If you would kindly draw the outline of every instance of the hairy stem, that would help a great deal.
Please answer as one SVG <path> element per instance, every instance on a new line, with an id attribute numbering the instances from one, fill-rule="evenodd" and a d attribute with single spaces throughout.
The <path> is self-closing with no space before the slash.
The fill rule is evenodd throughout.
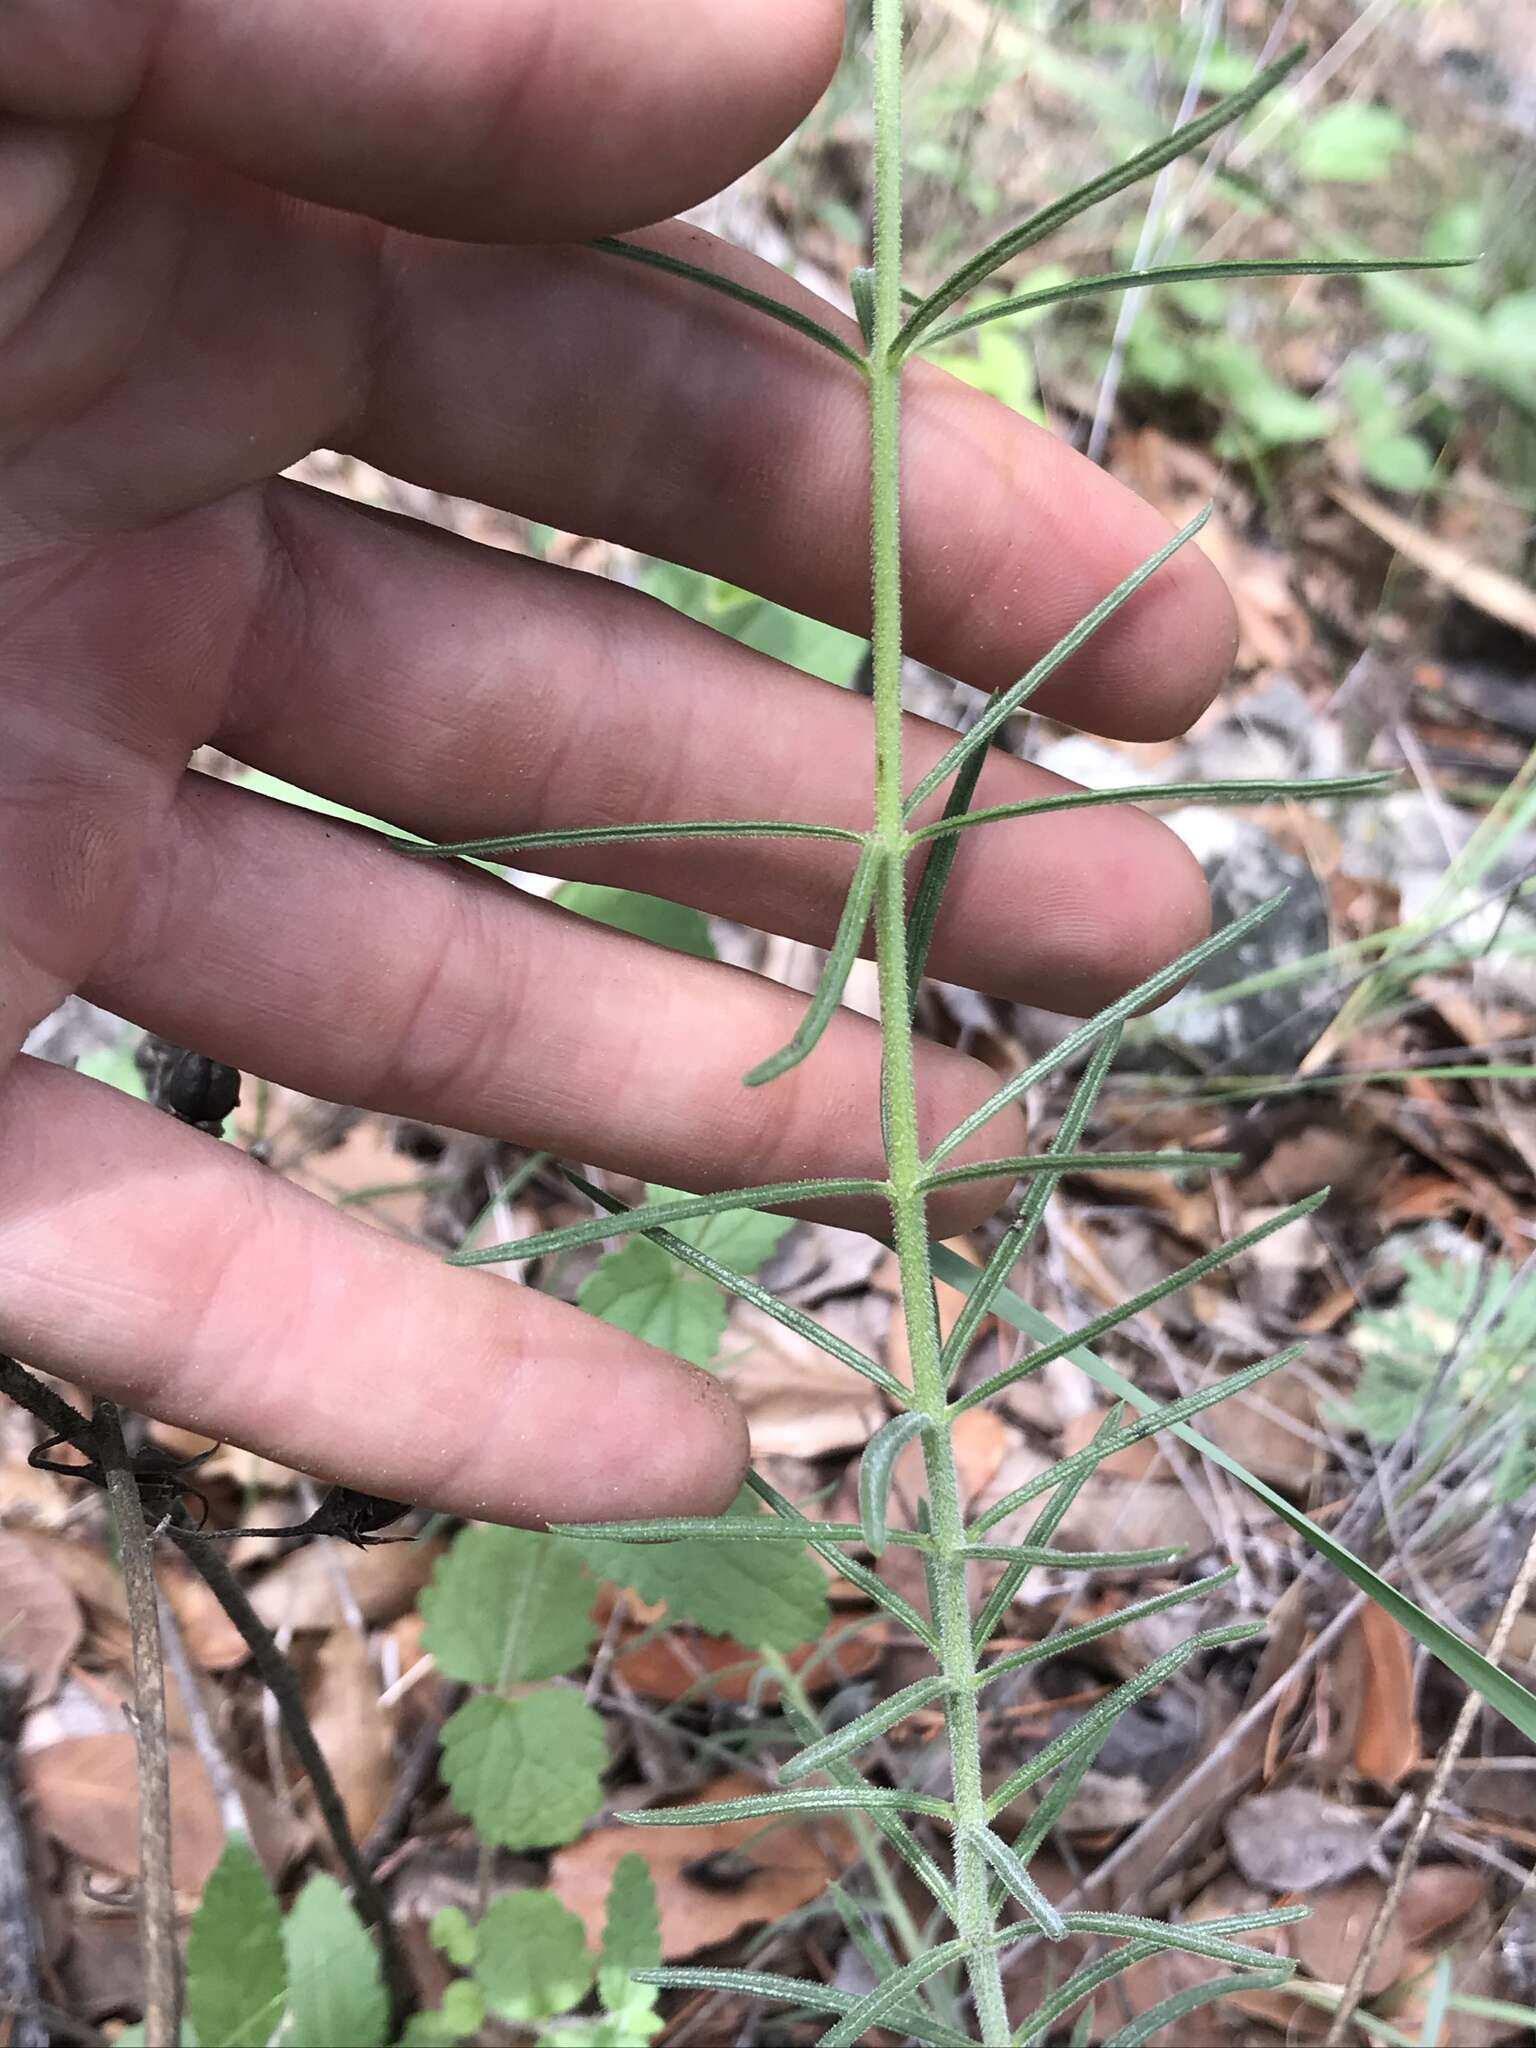
<path id="1" fill-rule="evenodd" d="M 976 1843 L 986 1821 L 962 1504 L 952 1446 L 922 1185 L 924 1166 L 917 1111 L 906 933 L 902 678 L 901 499 L 901 128 L 902 0 L 876 0 L 873 12 L 876 114 L 874 319 L 869 368 L 871 479 L 872 663 L 876 757 L 874 842 L 879 868 L 874 900 L 883 1043 L 882 1097 L 889 1192 L 913 1382 L 912 1406 L 933 1421 L 923 1438 L 932 1540 L 932 1581 L 953 1773 L 956 1928 L 964 1948 L 983 2041 L 1004 2043 L 1009 2037 L 987 1863 Z"/>
<path id="2" fill-rule="evenodd" d="M 139 1800 L 139 1907 L 145 1978 L 145 2040 L 175 2044 L 180 2038 L 180 1985 L 171 1855 L 169 1759 L 164 1678 L 157 1596 L 148 1531 L 116 1404 L 103 1400 L 95 1405 L 93 1433 L 107 1490 L 126 1595 L 134 1682 L 134 1714 Z"/>

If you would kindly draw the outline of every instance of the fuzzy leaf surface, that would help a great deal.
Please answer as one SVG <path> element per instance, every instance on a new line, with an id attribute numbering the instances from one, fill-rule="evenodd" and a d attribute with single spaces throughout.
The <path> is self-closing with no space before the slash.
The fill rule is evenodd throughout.
<path id="1" fill-rule="evenodd" d="M 454 1802 L 488 1842 L 511 1848 L 542 1848 L 571 1841 L 601 1804 L 601 1775 L 609 1760 L 603 1724 L 576 1692 L 554 1687 L 511 1700 L 485 1694 L 471 1698 L 449 1718 L 442 1735 L 442 1775 Z"/>
<path id="2" fill-rule="evenodd" d="M 503 2019 L 515 2022 L 535 2021 L 564 2013 L 583 2000 L 593 1981 L 593 1960 L 587 1948 L 583 1923 L 547 1890 L 530 1889 L 507 1893 L 495 1898 L 479 1924 L 479 1950 L 474 1974 L 490 2009 Z"/>
<path id="3" fill-rule="evenodd" d="M 207 1883 L 191 1927 L 187 1950 L 186 2006 L 188 2019 L 199 2040 L 223 2048 L 265 2048 L 284 2013 L 289 1976 L 280 1911 L 258 1858 L 246 1840 L 232 1835 Z"/>
<path id="4" fill-rule="evenodd" d="M 283 1936 L 287 1957 L 289 2018 L 283 2048 L 382 2048 L 388 2029 L 388 2004 L 379 1960 L 373 1941 L 339 1884 L 326 1873 L 318 1873 L 305 1884 L 284 1923 Z"/>
<path id="5" fill-rule="evenodd" d="M 474 1524 L 462 1530 L 439 1563 L 419 1605 L 425 1624 L 423 1642 L 445 1676 L 472 1684 L 502 1687 L 563 1675 L 582 1663 L 595 1632 L 589 1615 L 595 1590 L 584 1572 L 580 1553 L 546 1534 Z"/>

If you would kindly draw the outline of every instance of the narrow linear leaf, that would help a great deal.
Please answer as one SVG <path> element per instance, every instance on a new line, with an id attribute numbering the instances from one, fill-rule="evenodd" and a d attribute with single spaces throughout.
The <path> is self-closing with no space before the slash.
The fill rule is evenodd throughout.
<path id="1" fill-rule="evenodd" d="M 970 1831 L 968 1837 L 1003 1882 L 1007 1889 L 1049 1940 L 1059 1941 L 1065 1938 L 1068 1929 L 1062 1915 L 1046 1896 L 1029 1872 L 1022 1859 L 989 1827 L 980 1827 Z"/>
<path id="2" fill-rule="evenodd" d="M 864 847 L 815 993 L 789 1043 L 747 1072 L 743 1084 L 753 1088 L 774 1080 L 803 1061 L 816 1046 L 838 1009 L 867 928 L 883 852 L 872 840 Z"/>
<path id="3" fill-rule="evenodd" d="M 1148 1567 L 1172 1561 L 1182 1555 L 1185 1546 L 1177 1545 L 1122 1552 L 1068 1552 L 1030 1543 L 1010 1544 L 1005 1543 L 967 1542 L 958 1553 L 964 1558 L 979 1561 L 998 1561 L 1063 1570 L 1124 1570 Z"/>
<path id="4" fill-rule="evenodd" d="M 977 1518 L 970 1533 L 978 1537 L 1074 1471 L 1090 1472 L 1106 1458 L 1162 1432 L 1219 1403 L 1238 1396 L 1266 1378 L 1292 1364 L 1306 1349 L 1299 1343 L 1236 1374 L 1227 1377 L 1163 1407 L 1137 1423 L 1098 1434 L 1085 1449 L 996 1502 Z"/>
<path id="5" fill-rule="evenodd" d="M 1226 1170 L 1241 1163 L 1241 1154 L 1223 1152 L 1167 1150 L 1138 1152 L 1093 1152 L 1003 1157 L 924 1175 L 920 1185 L 922 1192 L 931 1193 L 941 1189 L 995 1178 L 1018 1179 L 1096 1171 L 1161 1171 Z"/>
<path id="6" fill-rule="evenodd" d="M 810 1547 L 826 1560 L 879 1607 L 893 1616 L 936 1655 L 940 1654 L 937 1635 L 929 1623 L 905 1597 L 863 1565 L 850 1557 L 834 1544 L 813 1534 L 816 1526 L 757 1472 L 749 1469 L 746 1484 L 782 1518 L 797 1528 Z"/>
<path id="7" fill-rule="evenodd" d="M 1018 1363 L 993 1376 L 953 1404 L 952 1412 L 961 1412 L 993 1396 L 1009 1384 L 1086 1345 L 1164 1298 L 1227 1264 L 1293 1222 L 1314 1212 L 1328 1198 L 1326 1189 L 1300 1201 L 1186 1266 L 1072 1333 L 1063 1334 Z"/>
<path id="8" fill-rule="evenodd" d="M 1216 1463 L 1274 1511 L 1314 1549 L 1403 1626 L 1428 1651 L 1527 1737 L 1536 1740 L 1536 1696 L 1394 1587 L 1273 1488 L 1246 1469 L 1239 1460 L 1187 1425 L 1175 1424 L 1174 1433 L 1204 1457 Z M 1145 1413 L 1158 1414 L 1163 1406 L 1079 1342 L 1065 1353 L 1101 1387 Z M 1057 1339 L 1061 1334 L 1047 1316 L 1006 1288 L 999 1292 L 994 1310 L 1028 1335 Z M 976 1282 L 977 1269 L 943 1245 L 929 1247 L 937 1276 L 963 1291 Z"/>
<path id="9" fill-rule="evenodd" d="M 941 1353 L 941 1369 L 946 1386 L 952 1382 L 991 1307 L 992 1299 L 1032 1240 L 1057 1185 L 1057 1175 L 1047 1172 L 1031 1183 L 1018 1217 L 1004 1232 L 989 1257 L 979 1282 L 969 1293 Z M 1046 1156 L 1054 1160 L 1071 1154 L 1076 1147 L 1119 1048 L 1123 1032 L 1118 1025 L 1108 1032 L 1093 1049 Z"/>
<path id="10" fill-rule="evenodd" d="M 939 1674 L 916 1681 L 896 1692 L 864 1714 L 813 1743 L 780 1766 L 780 1780 L 789 1783 L 825 1769 L 888 1731 L 911 1713 L 947 1694 L 950 1682 Z"/>
<path id="11" fill-rule="evenodd" d="M 947 816 L 909 834 L 914 845 L 939 840 L 987 823 L 1085 809 L 1132 804 L 1145 806 L 1160 802 L 1259 803 L 1289 799 L 1317 800 L 1375 794 L 1401 782 L 1396 771 L 1375 771 L 1352 776 L 1306 779 L 1235 779 L 1214 783 L 1196 780 L 1079 791 Z"/>
<path id="12" fill-rule="evenodd" d="M 999 1676 L 1022 1669 L 1053 1656 L 1068 1655 L 1107 1634 L 1137 1623 L 1179 1605 L 1207 1596 L 1232 1582 L 1238 1567 L 1232 1566 L 1161 1595 L 1149 1597 L 1074 1628 L 1050 1635 L 1023 1651 L 1012 1653 L 987 1666 L 979 1675 L 979 1687 L 984 1687 Z"/>
<path id="13" fill-rule="evenodd" d="M 959 839 L 953 836 L 938 840 L 926 861 L 908 914 L 906 937 L 908 967 L 909 1001 L 915 1007 L 937 926 L 942 903 L 959 849 Z M 966 815 L 985 766 L 987 749 L 981 746 L 966 758 L 950 788 L 940 823 Z"/>
<path id="14" fill-rule="evenodd" d="M 1442 259 L 1407 258 L 1347 259 L 1297 258 L 1289 259 L 1173 264 L 1097 275 L 995 301 L 929 331 L 922 342 L 925 350 L 964 332 L 1007 317 L 1080 298 L 1175 283 L 1272 277 L 1279 278 L 1319 275 L 1369 275 L 1397 271 L 1434 270 L 1466 267 L 1473 259 L 1460 258 Z"/>
<path id="15" fill-rule="evenodd" d="M 754 1279 L 722 1261 L 714 1252 L 662 1228 L 645 1231 L 645 1237 L 673 1258 L 703 1274 L 876 1385 L 901 1405 L 910 1397 L 910 1390 L 885 1368 L 801 1310 L 790 1306 Z M 564 1177 L 609 1214 L 629 1214 L 625 1205 L 570 1167 L 563 1167 Z"/>
<path id="16" fill-rule="evenodd" d="M 1082 1966 L 1019 2025 L 1013 2037 L 1013 2048 L 1035 2048 L 1050 2028 L 1079 2002 L 1116 1977 L 1159 1952 L 1151 1941 L 1141 1944 L 1132 1943 Z"/>
<path id="17" fill-rule="evenodd" d="M 1002 234 L 962 265 L 914 309 L 897 336 L 896 348 L 904 353 L 952 305 L 1003 265 L 1085 211 L 1161 170 L 1165 165 L 1194 150 L 1272 93 L 1301 60 L 1305 50 L 1300 46 L 1258 75 L 1248 86 L 1096 178 L 1080 186 Z"/>
<path id="18" fill-rule="evenodd" d="M 875 1556 L 882 1554 L 887 1542 L 887 1508 L 895 1465 L 903 1449 L 933 1425 L 925 1413 L 910 1410 L 890 1418 L 868 1442 L 862 1456 L 858 1483 L 861 1527 L 866 1545 Z"/>
<path id="19" fill-rule="evenodd" d="M 1274 1963 L 1273 1953 L 1228 1940 L 1207 1923 L 1171 1924 L 1129 1914 L 1090 1911 L 1067 1914 L 1066 1923 L 1069 1932 L 1144 1940 L 1156 1939 L 1160 1947 L 1197 1955 L 1208 1960 L 1227 1962 L 1245 1968 L 1263 1968 Z M 1231 1916 L 1237 1931 L 1253 1931 L 1294 1923 L 1309 1917 L 1309 1908 L 1293 1907 L 1247 1916 Z"/>
<path id="20" fill-rule="evenodd" d="M 866 352 L 872 351 L 874 344 L 875 309 L 874 304 L 874 270 L 870 267 L 856 267 L 849 274 L 849 290 Z"/>
<path id="21" fill-rule="evenodd" d="M 651 1827 L 715 1825 L 735 1821 L 774 1817 L 789 1813 L 823 1813 L 884 1810 L 919 1813 L 946 1820 L 954 1818 L 950 1802 L 900 1789 L 832 1787 L 748 1795 L 737 1799 L 621 1813 L 620 1819 L 630 1825 Z"/>
<path id="22" fill-rule="evenodd" d="M 836 1197 L 873 1195 L 883 1191 L 884 1182 L 867 1179 L 794 1180 L 740 1189 L 707 1196 L 689 1196 L 653 1203 L 512 1242 L 451 1255 L 448 1264 L 474 1266 L 544 1257 L 615 1237 L 647 1232 L 699 1218 L 740 1210 Z"/>
<path id="23" fill-rule="evenodd" d="M 860 1904 L 834 1878 L 824 1896 L 831 1901 L 837 1911 L 845 1932 L 876 1982 L 883 1982 L 900 1966 L 875 1933 L 873 1920 L 867 1920 Z M 904 2032 L 924 2041 L 952 2041 L 973 2048 L 968 2038 L 939 2023 L 925 2005 L 913 2000 L 899 2009 L 893 2017 L 894 2024 Z"/>
<path id="24" fill-rule="evenodd" d="M 1170 1649 L 1085 1712 L 1073 1726 L 1046 1745 L 999 1786 L 988 1799 L 988 1819 L 993 1818 L 1032 1786 L 1051 1773 L 1083 1745 L 1093 1741 L 1130 1707 L 1166 1681 L 1190 1659 L 1205 1650 L 1248 1639 L 1264 1630 L 1262 1622 L 1203 1631 Z"/>
<path id="25" fill-rule="evenodd" d="M 942 1944 L 896 1971 L 881 1984 L 849 2007 L 838 2022 L 821 2037 L 820 2048 L 850 2048 L 895 2011 L 928 1980 L 962 1959 L 967 1954 L 967 1943 L 957 1939 Z"/>
<path id="26" fill-rule="evenodd" d="M 771 297 L 707 269 L 633 241 L 607 236 L 594 239 L 588 246 L 610 255 L 620 257 L 677 277 L 734 300 L 808 337 L 865 373 L 864 359 L 836 334 L 811 317 Z"/>
<path id="27" fill-rule="evenodd" d="M 592 1524 L 549 1524 L 551 1534 L 591 1541 L 609 1541 L 640 1544 L 704 1539 L 740 1543 L 862 1542 L 864 1533 L 859 1523 L 815 1523 L 807 1520 L 802 1527 L 768 1518 L 729 1515 L 721 1517 L 667 1517 Z M 927 1551 L 932 1547 L 930 1539 L 919 1532 L 898 1530 L 889 1532 L 888 1540 L 899 1546 Z"/>
<path id="28" fill-rule="evenodd" d="M 995 1630 L 1033 1568 L 1028 1565 L 1015 1563 L 1006 1567 L 973 1625 L 973 1651 L 979 1657 L 990 1643 Z M 1089 1465 L 1067 1475 L 1066 1479 L 1055 1487 L 1051 1497 L 1026 1534 L 1025 1543 L 1045 1545 L 1050 1542 L 1094 1468 Z M 1122 1411 L 1117 1407 L 1102 1420 L 1088 1449 L 1108 1435 Z"/>
<path id="29" fill-rule="evenodd" d="M 494 859 L 514 854 L 596 846 L 695 839 L 811 839 L 862 843 L 863 836 L 854 830 L 809 822 L 760 820 L 688 820 L 684 821 L 577 827 L 494 836 L 452 842 L 425 843 L 400 839 L 389 842 L 400 853 L 416 859 Z"/>
<path id="30" fill-rule="evenodd" d="M 995 698 L 970 729 L 955 742 L 919 782 L 906 800 L 903 817 L 911 818 L 931 794 L 972 756 L 987 747 L 993 734 L 1029 700 L 1048 678 L 1118 612 L 1150 579 L 1202 529 L 1212 515 L 1213 506 L 1207 505 L 1170 541 L 1140 565 L 1060 639 L 1019 681 Z"/>
<path id="31" fill-rule="evenodd" d="M 780 1974 L 704 1966 L 670 1965 L 636 1972 L 637 1982 L 658 1988 L 715 1991 L 759 1998 L 767 2002 L 792 2004 L 808 2010 L 837 2014 L 846 2013 L 855 2002 L 855 1994 L 839 1991 L 815 1980 L 802 1980 Z"/>
<path id="32" fill-rule="evenodd" d="M 1105 2043 L 1105 2048 L 1139 2048 L 1162 2029 L 1184 2019 L 1192 2012 L 1237 1992 L 1250 1993 L 1280 1988 L 1286 1984 L 1293 1973 L 1294 1965 L 1273 1965 L 1269 1967 L 1213 1980 L 1172 1995 L 1129 2022 Z"/>

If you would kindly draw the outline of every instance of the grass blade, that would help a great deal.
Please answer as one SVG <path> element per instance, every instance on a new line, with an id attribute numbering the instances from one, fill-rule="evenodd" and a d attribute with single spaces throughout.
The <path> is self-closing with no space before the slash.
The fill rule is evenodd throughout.
<path id="1" fill-rule="evenodd" d="M 693 283 L 741 303 L 815 341 L 865 373 L 864 359 L 835 333 L 807 315 L 771 297 L 707 269 L 641 244 L 615 237 L 596 237 L 588 246 L 609 255 L 621 257 Z"/>
<path id="2" fill-rule="evenodd" d="M 931 1418 L 920 1412 L 910 1410 L 889 1419 L 869 1441 L 862 1455 L 858 1482 L 861 1525 L 867 1547 L 876 1557 L 884 1550 L 887 1539 L 887 1507 L 895 1464 L 902 1450 L 931 1426 Z"/>
<path id="3" fill-rule="evenodd" d="M 1207 505 L 1163 547 L 1141 564 L 1061 638 L 1022 678 L 994 699 L 967 733 L 962 734 L 919 782 L 905 801 L 904 816 L 910 818 L 941 785 L 974 754 L 984 751 L 994 733 L 1030 699 L 1046 680 L 1104 626 L 1167 562 L 1195 537 L 1211 517 L 1213 506 Z"/>
<path id="4" fill-rule="evenodd" d="M 914 844 L 938 841 L 981 824 L 1102 806 L 1164 802 L 1257 803 L 1287 799 L 1329 799 L 1371 794 L 1401 783 L 1397 771 L 1387 770 L 1330 778 L 1276 778 L 1232 779 L 1221 782 L 1193 780 L 1156 785 L 1139 785 L 1071 792 L 1055 796 L 949 815 L 910 834 Z"/>
<path id="5" fill-rule="evenodd" d="M 1226 1451 L 1185 1424 L 1174 1424 L 1174 1433 L 1193 1449 L 1222 1467 L 1268 1506 L 1314 1549 L 1396 1620 L 1437 1659 L 1527 1737 L 1536 1741 L 1536 1696 L 1397 1589 Z M 1082 1342 L 1064 1352 L 1102 1388 L 1147 1414 L 1160 1414 L 1164 1406 L 1098 1357 Z M 996 1298 L 993 1310 L 1027 1334 L 1055 1341 L 1062 1335 L 1048 1317 L 1005 1287 Z M 933 1267 L 940 1278 L 962 1290 L 975 1283 L 979 1271 L 943 1245 L 932 1246 Z"/>
<path id="6" fill-rule="evenodd" d="M 1194 1261 L 1076 1331 L 1062 1334 L 1015 1365 L 997 1373 L 954 1403 L 953 1412 L 962 1412 L 1056 1359 L 1087 1345 L 1157 1301 L 1220 1268 L 1291 1223 L 1315 1211 L 1328 1196 L 1325 1189 L 1298 1202 Z"/>
<path id="7" fill-rule="evenodd" d="M 766 1084 L 799 1064 L 814 1049 L 837 1010 L 867 928 L 880 865 L 879 850 L 871 843 L 864 847 L 814 996 L 789 1043 L 748 1072 L 743 1082 L 750 1087 Z"/>
<path id="8" fill-rule="evenodd" d="M 707 1251 L 664 1229 L 648 1229 L 644 1234 L 668 1254 L 701 1273 L 874 1384 L 901 1406 L 909 1397 L 909 1389 L 887 1369 L 803 1311 L 783 1301 L 754 1278 L 725 1265 Z M 609 1214 L 629 1214 L 628 1206 L 568 1167 L 560 1169 L 567 1180 Z"/>
<path id="9" fill-rule="evenodd" d="M 912 1713 L 948 1692 L 948 1681 L 940 1674 L 916 1681 L 891 1695 L 869 1711 L 813 1743 L 780 1766 L 780 1781 L 788 1783 L 828 1768 L 889 1730 Z"/>
<path id="10" fill-rule="evenodd" d="M 968 1116 L 936 1146 L 925 1164 L 930 1171 L 1009 1104 L 1136 1012 L 1171 990 L 1210 958 L 1239 942 L 1277 910 L 1288 892 L 1279 892 L 1233 921 L 1076 1028 L 1047 1053 L 1004 1084 L 979 1109 Z"/>
<path id="11" fill-rule="evenodd" d="M 1000 267 L 1083 212 L 1148 177 L 1199 146 L 1238 119 L 1277 88 L 1300 61 L 1305 51 L 1300 45 L 1242 89 L 1107 172 L 1077 188 L 999 236 L 961 266 L 933 292 L 920 301 L 897 336 L 897 348 L 904 352 L 951 306 Z"/>
<path id="12" fill-rule="evenodd" d="M 1475 259 L 1457 258 L 1344 259 L 1300 258 L 1271 260 L 1199 262 L 1164 265 L 1098 275 L 1023 294 L 976 309 L 926 333 L 922 342 L 925 349 L 998 319 L 1080 298 L 1171 283 L 1318 275 L 1366 275 L 1394 271 L 1435 270 L 1464 267 Z"/>
<path id="13" fill-rule="evenodd" d="M 516 1241 L 451 1255 L 447 1263 L 460 1266 L 475 1266 L 547 1256 L 614 1237 L 645 1233 L 677 1223 L 734 1211 L 834 1197 L 878 1195 L 885 1184 L 867 1179 L 789 1181 L 701 1196 L 683 1196 L 650 1203 Z"/>

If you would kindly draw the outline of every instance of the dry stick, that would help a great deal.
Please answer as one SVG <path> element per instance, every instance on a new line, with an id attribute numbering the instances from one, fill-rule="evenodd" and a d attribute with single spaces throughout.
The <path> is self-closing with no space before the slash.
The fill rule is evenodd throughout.
<path id="1" fill-rule="evenodd" d="M 355 1839 L 336 1783 L 309 1721 L 295 1673 L 224 1558 L 188 1526 L 180 1510 L 166 1532 L 212 1592 L 250 1650 L 257 1672 L 276 1704 L 285 1733 L 310 1782 L 319 1811 L 353 1887 L 361 1916 L 379 1933 L 384 1967 L 399 2020 L 409 1996 L 412 1979 L 390 1921 L 388 1904 Z"/>
<path id="2" fill-rule="evenodd" d="M 12 1759 L 27 1701 L 27 1678 L 15 1665 L 0 1666 L 0 2013 L 10 2018 L 9 2048 L 48 2048 L 50 2035 L 38 2003 L 38 1936 L 28 1879 L 26 1834 L 20 1811 Z"/>
<path id="3" fill-rule="evenodd" d="M 1367 1980 L 1421 1854 L 1444 1789 L 1470 1737 L 1483 1703 L 1480 1693 L 1469 1691 L 1423 1796 L 1414 1826 L 1401 1854 L 1390 1885 L 1379 1906 L 1353 1967 L 1325 2039 L 1324 2048 L 1339 2048 L 1346 2039 Z M 1534 1530 L 1521 1566 L 1502 1609 L 1489 1648 L 1489 1658 L 1497 1666 L 1505 1650 L 1515 1622 L 1536 1579 L 1536 1534 Z"/>
<path id="4" fill-rule="evenodd" d="M 172 2048 L 180 2039 L 180 1992 L 175 1905 L 172 1879 L 169 1760 L 164 1679 L 156 1589 L 148 1531 L 116 1404 L 102 1399 L 94 1407 L 93 1430 L 99 1462 L 104 1475 L 125 1588 L 132 1652 L 139 1813 L 139 1913 L 145 1977 L 144 2038 L 155 2048 Z"/>

